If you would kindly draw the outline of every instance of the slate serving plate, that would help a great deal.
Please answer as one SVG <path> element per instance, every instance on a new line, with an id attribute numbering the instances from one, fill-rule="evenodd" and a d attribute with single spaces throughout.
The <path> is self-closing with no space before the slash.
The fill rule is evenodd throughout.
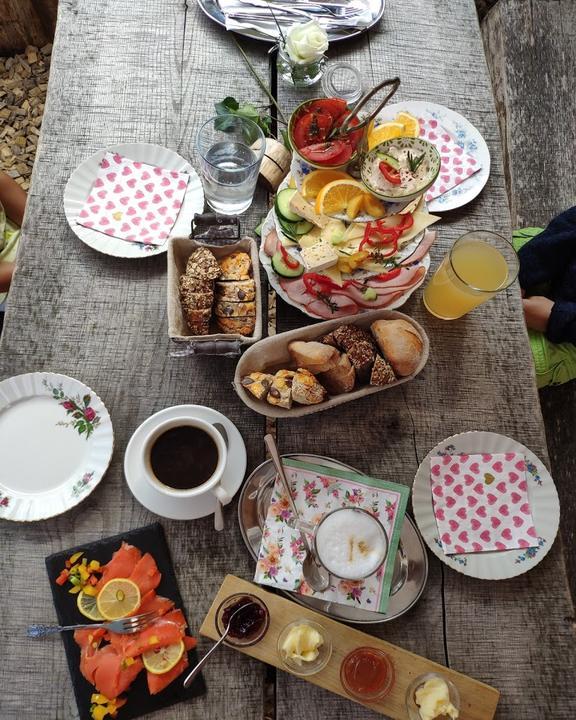
<path id="1" fill-rule="evenodd" d="M 107 563 L 123 541 L 138 547 L 143 553 L 151 552 L 162 575 L 161 583 L 156 590 L 158 594 L 173 600 L 176 608 L 181 608 L 188 621 L 179 589 L 163 528 L 159 522 L 95 542 L 83 544 L 49 556 L 45 561 L 59 624 L 66 625 L 88 622 L 79 612 L 76 605 L 77 596 L 68 593 L 69 583 L 62 587 L 54 584 L 66 561 L 74 552 L 84 550 L 88 559 Z M 127 702 L 119 712 L 119 720 L 129 720 L 203 694 L 207 690 L 200 674 L 187 690 L 182 687 L 183 674 L 157 695 L 149 695 L 145 669 L 138 676 L 126 694 Z M 95 689 L 80 673 L 80 649 L 73 639 L 73 632 L 61 633 L 81 720 L 90 720 L 90 698 Z M 198 659 L 195 649 L 188 652 L 189 668 L 194 666 Z M 51 642 L 47 639 L 40 642 Z"/>

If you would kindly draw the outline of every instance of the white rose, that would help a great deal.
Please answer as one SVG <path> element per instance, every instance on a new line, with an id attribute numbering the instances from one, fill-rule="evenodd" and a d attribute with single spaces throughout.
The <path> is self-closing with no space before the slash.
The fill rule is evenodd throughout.
<path id="1" fill-rule="evenodd" d="M 328 48 L 328 38 L 326 32 L 316 21 L 312 20 L 303 24 L 294 26 L 288 31 L 286 39 L 286 49 L 291 60 L 296 63 L 301 64 L 307 63 L 315 60 L 322 56 Z"/>

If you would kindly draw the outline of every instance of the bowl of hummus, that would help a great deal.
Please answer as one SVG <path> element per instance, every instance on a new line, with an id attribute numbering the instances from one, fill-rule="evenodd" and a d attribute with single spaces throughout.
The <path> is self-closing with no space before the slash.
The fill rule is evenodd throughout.
<path id="1" fill-rule="evenodd" d="M 361 165 L 361 173 L 362 181 L 371 192 L 379 198 L 388 202 L 408 201 L 426 192 L 432 185 L 439 174 L 441 161 L 439 153 L 433 144 L 422 139 L 410 137 L 401 137 L 387 140 L 375 147 L 364 156 Z"/>

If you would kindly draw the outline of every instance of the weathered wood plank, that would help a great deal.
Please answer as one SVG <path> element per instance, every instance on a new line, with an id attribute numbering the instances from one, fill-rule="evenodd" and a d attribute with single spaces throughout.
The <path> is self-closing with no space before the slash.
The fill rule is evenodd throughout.
<path id="1" fill-rule="evenodd" d="M 0 0 L 0 54 L 10 54 L 16 51 L 22 51 L 29 44 L 41 46 L 52 41 L 56 20 L 58 0 Z"/>
<path id="2" fill-rule="evenodd" d="M 517 287 L 458 322 L 446 323 L 433 319 L 422 307 L 419 290 L 403 309 L 424 325 L 431 339 L 431 361 L 413 384 L 319 415 L 279 424 L 279 440 L 283 451 L 304 450 L 312 441 L 316 452 L 338 457 L 369 473 L 411 484 L 418 462 L 440 439 L 465 430 L 486 429 L 517 437 L 547 461 L 546 447 Z M 564 717 L 565 700 L 554 700 L 576 664 L 570 645 L 573 641 L 565 583 L 554 583 L 554 577 L 566 577 L 559 544 L 536 570 L 512 581 L 490 584 L 470 579 L 445 567 L 432 558 L 430 579 L 422 603 L 406 616 L 378 629 L 375 633 L 498 687 L 503 692 L 498 717 L 516 720 L 540 716 Z M 362 68 L 373 82 L 398 73 L 402 80 L 400 98 L 436 100 L 463 113 L 481 130 L 490 148 L 493 162 L 490 180 L 479 198 L 460 211 L 451 212 L 439 226 L 439 244 L 433 250 L 433 268 L 459 234 L 478 227 L 510 234 L 510 225 L 496 118 L 474 5 L 471 1 L 421 3 L 416 0 L 389 4 L 381 24 L 360 47 L 337 49 L 338 57 L 345 56 Z M 278 717 L 285 720 L 302 716 L 306 708 L 321 703 L 335 717 L 346 717 L 350 707 L 334 699 L 279 675 Z M 278 301 L 279 330 L 307 323 L 307 319 Z M 540 638 L 526 637 L 525 627 L 531 627 L 533 616 L 546 617 L 540 632 L 558 638 L 559 649 Z M 534 679 L 534 667 L 546 677 L 541 687 Z M 292 99 L 293 93 L 281 87 L 280 98 Z M 550 674 L 552 667 L 564 680 L 552 682 Z"/>
<path id="3" fill-rule="evenodd" d="M 576 25 L 576 6 L 571 2 L 539 3 L 503 0 L 490 12 L 482 26 L 482 31 L 493 85 L 504 148 L 507 184 L 514 227 L 546 225 L 552 217 L 574 203 L 574 185 L 571 160 L 576 146 L 575 110 L 576 103 L 571 85 L 567 79 L 576 62 L 576 41 L 573 30 Z M 576 383 L 562 387 L 546 389 L 540 395 L 553 474 L 557 483 L 562 506 L 561 531 L 566 549 L 566 559 L 573 603 L 576 599 L 576 540 L 573 519 L 576 508 L 576 499 L 573 492 L 573 479 L 576 468 L 576 454 L 570 429 L 574 426 L 573 410 L 576 405 Z M 551 107 L 557 121 L 552 123 Z"/>
<path id="4" fill-rule="evenodd" d="M 60 640 L 22 646 L 22 629 L 31 622 L 55 620 L 43 563 L 44 556 L 57 550 L 143 525 L 155 519 L 133 499 L 122 476 L 123 452 L 133 431 L 148 415 L 167 406 L 185 403 L 205 404 L 224 412 L 237 424 L 247 443 L 249 469 L 262 461 L 264 421 L 239 404 L 230 387 L 235 360 L 168 359 L 165 287 L 165 256 L 139 261 L 122 261 L 98 254 L 83 245 L 67 226 L 62 207 L 63 186 L 76 165 L 96 149 L 118 142 L 145 141 L 161 144 L 192 157 L 193 139 L 200 122 L 230 88 L 231 78 L 223 73 L 226 37 L 204 19 L 195 6 L 188 11 L 180 0 L 158 3 L 152 0 L 137 4 L 123 2 L 67 3 L 61 6 L 46 113 L 19 259 L 19 267 L 11 293 L 0 353 L 1 377 L 44 368 L 79 377 L 100 394 L 110 411 L 115 429 L 115 452 L 109 472 L 93 495 L 75 510 L 59 518 L 27 526 L 3 523 L 1 564 L 4 579 L 0 593 L 5 627 L 15 629 L 3 635 L 4 652 L 14 659 L 1 670 L 0 717 L 10 720 L 23 716 L 23 705 L 48 718 L 75 718 L 77 713 Z M 181 590 L 195 631 L 226 571 L 252 576 L 253 566 L 239 533 L 234 503 L 225 508 L 226 530 L 215 534 L 212 517 L 193 522 L 164 522 Z M 247 659 L 235 664 L 236 672 L 230 673 L 231 654 L 224 649 L 205 670 L 209 693 L 203 698 L 157 713 L 163 718 L 239 717 L 261 719 L 265 667 Z M 260 98 L 250 85 L 251 97 Z"/>

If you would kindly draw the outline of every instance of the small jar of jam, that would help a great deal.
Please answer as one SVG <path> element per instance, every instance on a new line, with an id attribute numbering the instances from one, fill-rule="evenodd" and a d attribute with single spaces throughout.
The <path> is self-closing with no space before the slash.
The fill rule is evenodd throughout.
<path id="1" fill-rule="evenodd" d="M 341 664 L 340 675 L 342 685 L 350 696 L 361 701 L 374 701 L 382 698 L 389 693 L 394 683 L 395 676 L 393 662 L 387 654 L 379 649 L 370 647 L 359 647 L 347 655 Z"/>
<path id="2" fill-rule="evenodd" d="M 216 613 L 216 628 L 219 634 L 223 635 L 230 622 L 230 629 L 224 643 L 237 646 L 246 647 L 254 644 L 263 638 L 269 627 L 269 612 L 264 602 L 256 595 L 245 593 L 237 593 L 226 598 L 220 605 Z"/>

